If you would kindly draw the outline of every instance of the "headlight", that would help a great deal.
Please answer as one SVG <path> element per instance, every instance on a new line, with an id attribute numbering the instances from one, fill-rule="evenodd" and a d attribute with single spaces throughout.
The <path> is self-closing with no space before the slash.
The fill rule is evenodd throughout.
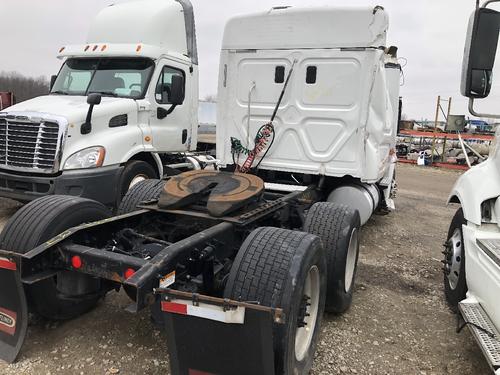
<path id="1" fill-rule="evenodd" d="M 105 155 L 105 151 L 104 147 L 91 147 L 80 151 L 70 156 L 65 163 L 64 169 L 77 169 L 94 168 L 102 166 L 104 159 Z"/>

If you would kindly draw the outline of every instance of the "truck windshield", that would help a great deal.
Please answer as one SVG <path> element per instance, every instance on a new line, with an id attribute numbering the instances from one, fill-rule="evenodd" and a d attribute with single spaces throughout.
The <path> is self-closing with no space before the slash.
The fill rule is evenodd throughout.
<path id="1" fill-rule="evenodd" d="M 91 93 L 100 93 L 104 96 L 109 96 L 138 99 L 144 97 L 147 88 L 154 68 L 153 60 L 141 58 L 108 58 L 94 59 L 82 58 L 80 59 L 68 59 L 61 69 L 51 91 L 51 94 L 85 96 Z"/>

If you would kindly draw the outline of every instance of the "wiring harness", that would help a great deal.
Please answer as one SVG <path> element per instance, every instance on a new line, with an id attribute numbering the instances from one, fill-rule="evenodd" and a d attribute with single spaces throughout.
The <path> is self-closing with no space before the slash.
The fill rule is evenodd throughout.
<path id="1" fill-rule="evenodd" d="M 274 109 L 270 122 L 260 127 L 255 137 L 253 150 L 245 147 L 244 147 L 239 139 L 231 137 L 231 150 L 233 161 L 236 167 L 236 172 L 247 173 L 251 170 L 256 159 L 265 149 L 265 151 L 255 168 L 257 170 L 263 160 L 264 160 L 273 144 L 275 139 L 275 129 L 273 123 L 283 99 L 286 90 L 295 66 L 298 60 L 294 60 L 282 90 L 278 101 Z M 243 154 L 247 156 L 245 161 L 241 167 L 239 164 L 239 157 Z M 254 82 L 250 92 L 256 87 Z M 249 113 L 250 111 L 250 94 L 249 96 Z"/>
<path id="2" fill-rule="evenodd" d="M 231 149 L 233 160 L 238 172 L 247 173 L 251 170 L 257 157 L 265 150 L 264 154 L 255 168 L 258 168 L 263 159 L 265 158 L 275 139 L 275 131 L 273 123 L 270 122 L 260 127 L 255 137 L 253 149 L 249 149 L 242 145 L 241 141 L 237 138 L 231 137 Z M 241 167 L 238 162 L 240 155 L 247 155 L 246 159 Z"/>

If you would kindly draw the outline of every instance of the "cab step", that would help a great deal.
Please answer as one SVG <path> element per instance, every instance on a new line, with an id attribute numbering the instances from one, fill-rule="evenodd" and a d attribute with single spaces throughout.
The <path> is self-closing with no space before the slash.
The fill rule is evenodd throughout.
<path id="1" fill-rule="evenodd" d="M 480 248 L 500 267 L 500 239 L 477 239 L 477 243 Z"/>
<path id="2" fill-rule="evenodd" d="M 380 180 L 379 185 L 385 187 L 389 187 L 392 183 L 393 179 L 392 176 L 387 176 Z"/>
<path id="3" fill-rule="evenodd" d="M 459 303 L 459 309 L 465 321 L 470 324 L 468 326 L 481 349 L 493 370 L 496 374 L 500 374 L 500 334 L 491 321 L 487 314 L 479 303 L 473 303 L 465 301 Z M 491 337 L 487 332 L 491 333 L 495 337 Z M 477 326 L 483 328 L 483 330 L 479 329 Z"/>

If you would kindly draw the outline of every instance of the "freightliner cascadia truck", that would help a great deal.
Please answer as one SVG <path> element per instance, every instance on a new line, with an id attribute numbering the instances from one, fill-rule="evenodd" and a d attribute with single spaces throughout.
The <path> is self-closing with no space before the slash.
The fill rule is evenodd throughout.
<path id="1" fill-rule="evenodd" d="M 61 180 L 78 174 L 123 173 L 133 163 L 146 163 L 150 155 L 160 177 L 119 185 L 126 191 L 115 216 L 99 201 L 51 192 L 25 205 L 9 220 L 0 236 L 0 357 L 14 362 L 26 337 L 28 312 L 52 319 L 74 319 L 94 308 L 107 293 L 122 288 L 130 298 L 129 312 L 150 308 L 154 321 L 165 327 L 172 374 L 307 374 L 312 366 L 324 312 L 343 313 L 353 302 L 361 227 L 375 211 L 386 213 L 393 207 L 394 153 L 398 114 L 400 68 L 394 47 L 386 47 L 388 16 L 383 8 L 299 8 L 281 7 L 229 20 L 224 33 L 220 64 L 216 145 L 217 163 L 211 170 L 196 167 L 184 173 L 170 162 L 166 175 L 159 167 L 174 154 L 191 151 L 196 143 L 197 72 L 193 13 L 187 1 L 146 0 L 113 5 L 98 15 L 87 44 L 61 49 L 60 54 L 67 59 L 53 86 L 51 94 L 2 113 L 4 128 L 14 126 L 18 134 L 38 128 L 36 145 L 49 139 Z M 111 174 L 89 185 L 101 190 L 121 180 Z M 10 164 L 16 175 L 29 179 L 38 174 L 22 172 Z M 177 165 L 188 164 L 183 158 L 198 156 L 180 154 Z M 34 159 L 38 166 L 48 165 L 45 156 Z"/>

